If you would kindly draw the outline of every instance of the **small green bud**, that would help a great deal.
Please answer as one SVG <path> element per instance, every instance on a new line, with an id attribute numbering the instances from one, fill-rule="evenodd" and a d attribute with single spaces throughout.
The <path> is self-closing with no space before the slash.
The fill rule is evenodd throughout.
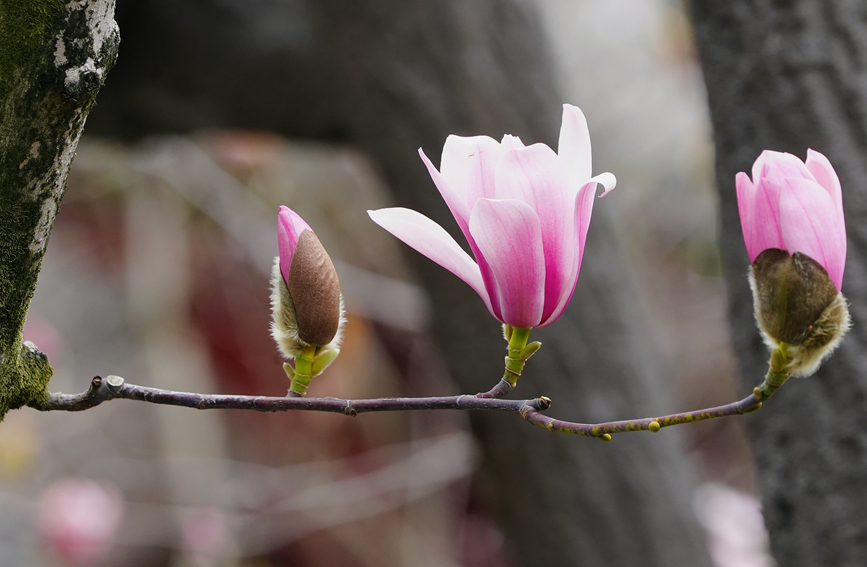
<path id="1" fill-rule="evenodd" d="M 526 361 L 542 347 L 542 343 L 538 341 L 533 342 L 528 344 L 521 350 L 520 357 L 522 360 Z"/>
<path id="2" fill-rule="evenodd" d="M 510 341 L 512 336 L 513 328 L 511 325 L 507 324 L 504 323 L 502 327 L 503 329 L 503 334 L 504 338 L 506 341 Z"/>
<path id="3" fill-rule="evenodd" d="M 323 347 L 315 356 L 313 361 L 312 368 L 313 375 L 316 376 L 320 374 L 336 359 L 340 351 L 337 347 Z"/>

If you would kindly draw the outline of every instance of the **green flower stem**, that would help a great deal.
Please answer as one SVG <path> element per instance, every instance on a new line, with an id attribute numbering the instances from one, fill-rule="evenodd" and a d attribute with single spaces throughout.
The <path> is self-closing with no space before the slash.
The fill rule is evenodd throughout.
<path id="1" fill-rule="evenodd" d="M 313 371 L 313 366 L 317 348 L 316 345 L 307 345 L 295 360 L 294 376 L 290 376 L 290 383 L 289 396 L 304 396 L 312 379 L 315 375 Z"/>
<path id="2" fill-rule="evenodd" d="M 767 374 L 762 384 L 754 390 L 754 395 L 758 398 L 764 400 L 769 398 L 790 378 L 789 366 L 791 359 L 788 355 L 788 345 L 780 342 L 780 346 L 771 353 L 771 357 Z"/>
<path id="3" fill-rule="evenodd" d="M 509 325 L 504 325 L 504 334 L 508 341 L 508 353 L 505 359 L 505 372 L 503 378 L 506 381 L 514 388 L 517 384 L 518 378 L 520 377 L 527 359 L 538 349 L 538 345 L 529 353 L 525 353 L 531 328 L 514 327 Z"/>

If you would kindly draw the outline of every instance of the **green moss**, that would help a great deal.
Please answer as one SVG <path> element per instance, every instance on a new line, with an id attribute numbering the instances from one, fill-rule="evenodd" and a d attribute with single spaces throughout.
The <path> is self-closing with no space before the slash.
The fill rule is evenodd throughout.
<path id="1" fill-rule="evenodd" d="M 48 398 L 48 384 L 53 372 L 46 356 L 37 350 L 24 347 L 21 351 L 19 356 L 13 362 L 17 368 L 7 370 L 4 363 L 4 371 L 0 377 L 0 386 L 4 395 L 0 397 L 0 420 L 10 410 L 25 406 L 40 407 Z"/>
<path id="2" fill-rule="evenodd" d="M 64 0 L 0 0 L 0 55 L 0 75 L 3 81 L 14 75 L 10 73 L 31 57 L 34 50 L 39 48 L 45 35 L 53 28 L 53 24 L 63 11 L 64 5 Z M 0 84 L 0 94 L 4 91 Z"/>
<path id="3" fill-rule="evenodd" d="M 59 209 L 72 156 L 85 120 L 105 77 L 115 60 L 119 39 L 116 35 L 104 39 L 99 53 L 93 53 L 93 39 L 88 20 L 93 6 L 68 5 L 62 0 L 0 0 L 0 209 L 3 213 L 0 219 L 0 420 L 8 410 L 27 405 L 40 405 L 47 395 L 47 387 L 52 371 L 44 355 L 21 345 L 23 326 L 37 280 L 46 243 L 54 218 L 51 212 Z M 81 69 L 87 61 L 103 72 L 81 73 L 78 81 L 66 81 L 67 70 L 73 67 Z M 66 64 L 56 62 L 57 36 L 63 33 Z"/>

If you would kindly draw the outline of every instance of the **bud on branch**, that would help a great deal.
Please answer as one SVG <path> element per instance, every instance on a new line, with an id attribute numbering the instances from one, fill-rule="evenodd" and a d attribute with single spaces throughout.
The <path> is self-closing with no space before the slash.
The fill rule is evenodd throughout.
<path id="1" fill-rule="evenodd" d="M 312 378 L 322 373 L 339 353 L 343 324 L 343 304 L 338 278 L 333 263 L 318 238 L 306 222 L 288 207 L 281 206 L 278 215 L 278 245 L 279 255 L 275 260 L 272 276 L 272 334 L 282 354 L 296 362 L 294 367 L 287 363 L 284 367 L 291 381 L 290 395 L 303 395 Z"/>
<path id="2" fill-rule="evenodd" d="M 846 300 L 840 292 L 846 255 L 846 238 L 840 181 L 827 158 L 818 152 L 809 149 L 806 164 L 792 154 L 764 151 L 753 166 L 753 180 L 741 171 L 736 178 L 738 203 L 744 237 L 751 262 L 750 281 L 754 299 L 756 320 L 765 342 L 773 354 L 772 373 L 777 377 L 773 389 L 763 390 L 766 398 L 789 376 L 808 376 L 816 371 L 823 360 L 836 348 L 851 325 Z"/>

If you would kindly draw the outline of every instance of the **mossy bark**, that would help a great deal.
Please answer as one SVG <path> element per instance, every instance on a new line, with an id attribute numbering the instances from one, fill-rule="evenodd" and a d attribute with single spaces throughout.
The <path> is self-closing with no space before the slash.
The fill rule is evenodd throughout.
<path id="1" fill-rule="evenodd" d="M 0 0 L 0 420 L 10 410 L 26 405 L 39 405 L 45 397 L 52 370 L 45 356 L 33 345 L 22 346 L 22 332 L 52 225 L 66 187 L 68 173 L 86 117 L 117 55 L 119 32 L 114 19 L 115 0 L 74 0 L 66 3 L 56 0 Z"/>

